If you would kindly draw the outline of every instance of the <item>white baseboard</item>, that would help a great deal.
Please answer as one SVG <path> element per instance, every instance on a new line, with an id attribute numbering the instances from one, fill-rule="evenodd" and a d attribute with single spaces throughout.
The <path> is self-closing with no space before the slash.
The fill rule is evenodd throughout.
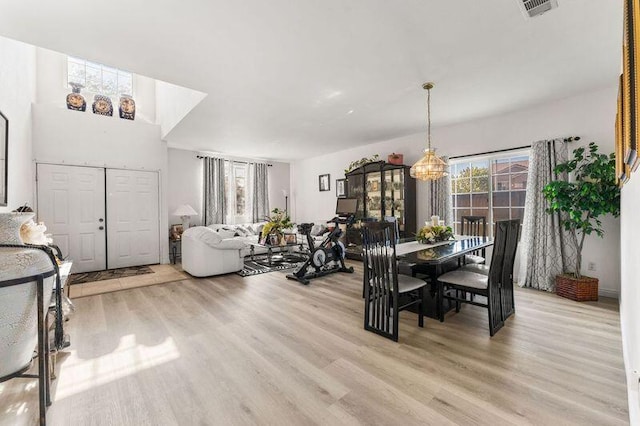
<path id="1" fill-rule="evenodd" d="M 607 297 L 612 298 L 619 299 L 619 292 L 615 290 L 605 289 L 599 288 L 598 292 L 599 296 Z"/>

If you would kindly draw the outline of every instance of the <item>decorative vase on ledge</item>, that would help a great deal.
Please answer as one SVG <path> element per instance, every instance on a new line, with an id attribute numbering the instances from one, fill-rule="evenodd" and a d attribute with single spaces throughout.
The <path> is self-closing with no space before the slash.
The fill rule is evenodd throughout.
<path id="1" fill-rule="evenodd" d="M 131 96 L 127 95 L 123 95 L 120 97 L 119 108 L 119 114 L 120 118 L 124 119 L 133 120 L 135 119 L 136 106 L 135 101 Z"/>
<path id="2" fill-rule="evenodd" d="M 113 116 L 113 106 L 111 100 L 108 96 L 98 95 L 94 95 L 94 101 L 92 105 L 92 109 L 94 114 L 108 116 Z"/>
<path id="3" fill-rule="evenodd" d="M 37 341 L 37 306 L 36 280 L 27 283 L 5 287 L 0 287 L 0 377 L 6 377 L 22 370 L 30 364 Z M 53 268 L 51 261 L 45 253 L 39 250 L 29 249 L 0 247 L 0 282 L 50 272 Z M 0 213 L 0 244 L 23 245 L 20 235 L 20 228 L 22 224 L 33 217 L 35 213 Z M 44 280 L 44 309 L 50 304 L 52 291 L 55 280 L 55 275 Z"/>
<path id="4" fill-rule="evenodd" d="M 71 110 L 80 111 L 86 111 L 86 102 L 85 98 L 80 94 L 81 90 L 84 86 L 78 83 L 70 82 L 69 84 L 72 88 L 72 93 L 67 94 L 66 100 L 67 108 Z"/>

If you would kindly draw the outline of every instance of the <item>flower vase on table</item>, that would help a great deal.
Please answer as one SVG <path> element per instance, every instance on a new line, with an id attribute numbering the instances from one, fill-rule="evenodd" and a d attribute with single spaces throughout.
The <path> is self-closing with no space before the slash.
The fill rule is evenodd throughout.
<path id="1" fill-rule="evenodd" d="M 452 228 L 448 226 L 440 225 L 438 221 L 436 225 L 428 224 L 421 228 L 418 232 L 416 236 L 416 240 L 420 243 L 425 244 L 434 244 L 438 242 L 446 241 L 451 240 L 453 236 L 453 232 Z"/>

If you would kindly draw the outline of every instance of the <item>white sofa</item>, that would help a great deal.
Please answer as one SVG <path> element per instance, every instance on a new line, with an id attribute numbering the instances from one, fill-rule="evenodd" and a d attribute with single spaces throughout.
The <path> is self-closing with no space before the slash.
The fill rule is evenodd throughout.
<path id="1" fill-rule="evenodd" d="M 250 254 L 251 243 L 258 243 L 264 222 L 259 223 L 235 225 L 223 224 L 213 224 L 206 227 L 198 226 L 187 229 L 182 235 L 182 269 L 196 277 L 201 277 L 217 275 L 235 272 L 242 270 L 244 265 L 244 257 Z M 308 246 L 305 235 L 297 234 L 297 240 L 304 248 Z M 267 248 L 255 247 L 254 254 L 262 254 L 267 252 Z M 317 241 L 322 241 L 323 237 L 322 232 L 312 238 Z M 295 232 L 292 228 L 291 232 Z"/>
<path id="2" fill-rule="evenodd" d="M 210 228 L 200 226 L 191 228 L 183 232 L 182 237 L 182 266 L 183 270 L 196 277 L 203 277 L 241 271 L 244 265 L 244 252 L 247 246 L 246 242 L 232 238 L 222 238 L 220 234 Z"/>

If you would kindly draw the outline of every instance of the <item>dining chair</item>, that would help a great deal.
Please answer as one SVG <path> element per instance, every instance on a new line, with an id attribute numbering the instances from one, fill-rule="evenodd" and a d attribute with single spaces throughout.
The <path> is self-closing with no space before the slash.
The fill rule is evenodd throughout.
<path id="1" fill-rule="evenodd" d="M 424 327 L 424 306 L 426 282 L 421 279 L 398 273 L 398 267 L 396 255 L 396 245 L 395 224 L 386 222 L 364 224 L 362 231 L 363 242 L 364 294 L 365 305 L 364 314 L 364 329 L 386 337 L 398 342 L 399 312 L 413 305 L 418 304 L 418 327 Z"/>
<path id="2" fill-rule="evenodd" d="M 486 237 L 486 231 L 487 227 L 486 222 L 486 216 L 461 216 L 461 234 L 465 236 L 475 236 Z M 466 255 L 463 260 L 465 264 L 484 264 L 486 260 L 486 252 L 484 248 L 480 250 Z"/>
<path id="3" fill-rule="evenodd" d="M 496 232 L 490 264 L 487 274 L 465 267 L 446 273 L 437 278 L 438 290 L 438 303 L 440 307 L 440 322 L 444 321 L 443 308 L 443 301 L 447 299 L 456 303 L 456 312 L 460 312 L 460 304 L 465 303 L 488 308 L 489 329 L 491 337 L 503 326 L 506 319 L 515 312 L 513 285 L 513 271 L 520 227 L 519 219 L 495 222 Z M 483 303 L 474 299 L 473 295 L 484 296 L 488 302 Z M 468 300 L 466 296 L 467 292 L 471 295 Z"/>

